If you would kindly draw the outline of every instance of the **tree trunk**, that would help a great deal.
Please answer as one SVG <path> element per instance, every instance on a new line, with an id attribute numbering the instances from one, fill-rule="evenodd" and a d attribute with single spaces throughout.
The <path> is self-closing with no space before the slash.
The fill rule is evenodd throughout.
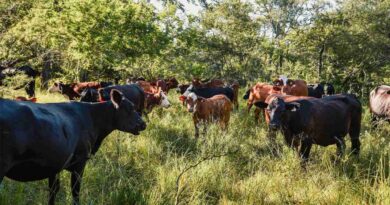
<path id="1" fill-rule="evenodd" d="M 51 78 L 51 77 L 53 62 L 52 54 L 49 51 L 43 58 L 43 67 L 41 75 L 41 90 L 47 90 L 48 88 L 48 83 Z"/>
<path id="2" fill-rule="evenodd" d="M 318 80 L 321 81 L 321 77 L 323 68 L 323 55 L 325 47 L 325 44 L 322 44 L 322 45 L 319 52 L 318 70 Z"/>

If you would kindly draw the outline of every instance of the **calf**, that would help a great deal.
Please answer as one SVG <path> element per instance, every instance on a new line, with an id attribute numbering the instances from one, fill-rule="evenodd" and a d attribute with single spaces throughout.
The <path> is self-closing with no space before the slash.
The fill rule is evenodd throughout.
<path id="1" fill-rule="evenodd" d="M 193 114 L 193 120 L 195 127 L 195 137 L 198 138 L 199 136 L 199 128 L 202 123 L 218 122 L 223 130 L 227 130 L 230 117 L 230 113 L 232 109 L 232 105 L 230 100 L 224 95 L 216 95 L 212 97 L 208 98 L 204 98 L 196 95 L 196 94 L 192 92 L 188 94 L 186 99 L 187 105 L 187 110 Z"/>
<path id="2" fill-rule="evenodd" d="M 94 104 L 77 102 L 40 104 L 0 99 L 0 109 L 2 113 L 0 117 L 0 185 L 4 177 L 23 182 L 48 179 L 50 192 L 49 199 L 49 204 L 54 205 L 56 195 L 59 190 L 59 179 L 58 175 L 63 169 L 71 172 L 71 187 L 74 204 L 79 204 L 79 194 L 83 172 L 88 159 L 97 152 L 104 139 L 114 130 L 118 130 L 136 135 L 146 128 L 145 123 L 135 111 L 134 105 L 124 97 L 122 93 L 116 90 L 111 90 L 110 101 Z"/>
<path id="3" fill-rule="evenodd" d="M 370 106 L 370 110 L 372 115 L 372 120 L 375 126 L 377 125 L 377 121 L 381 119 L 383 119 L 389 122 L 390 122 L 390 86 L 384 85 L 382 85 L 375 88 L 375 89 L 371 91 L 370 96 L 369 102 Z"/>
<path id="4" fill-rule="evenodd" d="M 340 157 L 343 153 L 345 148 L 344 136 L 349 133 L 352 143 L 352 153 L 358 154 L 360 149 L 360 143 L 359 138 L 361 123 L 362 106 L 355 96 L 351 95 L 335 95 L 320 99 L 314 98 L 300 99 L 288 102 L 279 97 L 274 98 L 266 105 L 270 118 L 269 126 L 270 130 L 281 130 L 288 145 L 297 149 L 301 145 L 299 153 L 304 162 L 308 159 L 312 145 L 315 144 L 322 146 L 327 146 L 333 144 L 337 144 L 337 152 Z"/>

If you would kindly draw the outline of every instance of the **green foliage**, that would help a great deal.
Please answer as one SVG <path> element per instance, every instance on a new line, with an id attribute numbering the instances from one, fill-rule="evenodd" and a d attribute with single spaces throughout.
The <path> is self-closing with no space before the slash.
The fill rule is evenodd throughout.
<path id="1" fill-rule="evenodd" d="M 389 0 L 382 1 L 348 0 L 340 2 L 328 1 L 288 0 L 226 1 L 188 1 L 202 5 L 202 10 L 195 16 L 188 14 L 182 1 L 162 1 L 163 8 L 157 9 L 149 2 L 91 0 L 39 1 L 20 0 L 16 1 L 1 1 L 0 6 L 0 64 L 23 58 L 48 75 L 42 79 L 43 84 L 50 78 L 62 78 L 67 81 L 96 80 L 101 79 L 109 80 L 115 77 L 125 78 L 131 75 L 150 78 L 174 76 L 182 80 L 188 80 L 193 77 L 210 78 L 238 79 L 242 82 L 249 81 L 269 81 L 282 73 L 294 78 L 303 78 L 313 83 L 324 81 L 332 82 L 342 91 L 350 91 L 365 97 L 373 85 L 389 83 L 390 46 L 390 21 L 388 13 L 390 6 Z"/>

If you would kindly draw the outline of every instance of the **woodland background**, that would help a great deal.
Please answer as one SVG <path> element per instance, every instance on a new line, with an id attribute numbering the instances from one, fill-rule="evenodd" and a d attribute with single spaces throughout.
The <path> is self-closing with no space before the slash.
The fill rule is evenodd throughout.
<path id="1" fill-rule="evenodd" d="M 110 80 L 116 77 L 123 79 L 130 76 L 142 76 L 149 78 L 174 76 L 182 80 L 188 80 L 193 77 L 208 78 L 238 79 L 242 84 L 258 81 L 268 81 L 282 74 L 306 80 L 310 83 L 323 82 L 330 82 L 336 85 L 338 91 L 345 92 L 349 91 L 365 97 L 373 86 L 390 82 L 390 0 L 347 0 L 343 1 L 279 0 L 231 0 L 227 1 L 217 0 L 166 0 L 153 3 L 146 1 L 106 0 L 0 0 L 0 66 L 29 64 L 42 72 L 40 87 L 46 88 L 51 79 L 61 79 L 65 81 Z M 198 6 L 199 12 L 194 14 L 185 10 L 184 3 Z"/>

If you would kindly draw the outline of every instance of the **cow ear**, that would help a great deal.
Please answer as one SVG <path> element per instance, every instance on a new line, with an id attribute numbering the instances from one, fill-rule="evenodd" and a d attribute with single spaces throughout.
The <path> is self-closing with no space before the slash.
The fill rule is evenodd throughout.
<path id="1" fill-rule="evenodd" d="M 296 102 L 290 102 L 292 103 L 287 103 L 286 105 L 286 109 L 291 111 L 293 112 L 297 111 L 300 107 L 300 104 Z"/>
<path id="2" fill-rule="evenodd" d="M 264 102 L 260 101 L 256 102 L 255 101 L 254 105 L 259 108 L 264 108 L 268 107 L 268 104 Z"/>
<path id="3" fill-rule="evenodd" d="M 113 104 L 116 109 L 118 109 L 120 105 L 122 102 L 123 98 L 123 94 L 119 91 L 115 89 L 113 89 L 112 91 L 111 89 L 110 97 Z"/>

